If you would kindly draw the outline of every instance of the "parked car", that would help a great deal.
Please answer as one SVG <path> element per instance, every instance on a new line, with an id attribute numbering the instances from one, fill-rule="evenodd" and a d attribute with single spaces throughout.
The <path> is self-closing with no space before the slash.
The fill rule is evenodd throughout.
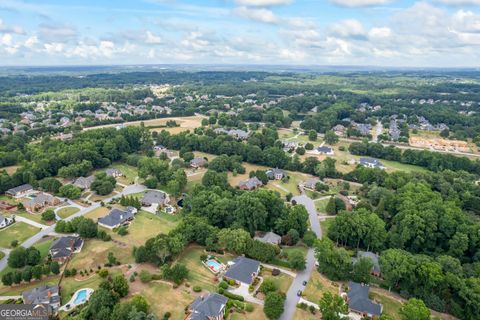
<path id="1" fill-rule="evenodd" d="M 303 283 L 303 286 L 305 286 L 307 285 L 307 281 L 305 281 L 307 280 L 303 281 L 302 285 Z"/>
<path id="2" fill-rule="evenodd" d="M 301 297 L 302 295 L 302 290 L 298 290 L 297 295 L 297 296 Z"/>

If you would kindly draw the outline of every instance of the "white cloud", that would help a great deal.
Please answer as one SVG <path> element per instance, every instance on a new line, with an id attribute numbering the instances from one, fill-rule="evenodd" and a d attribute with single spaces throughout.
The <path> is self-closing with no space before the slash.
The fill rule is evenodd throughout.
<path id="1" fill-rule="evenodd" d="M 162 42 L 162 38 L 154 34 L 150 31 L 147 31 L 145 35 L 145 42 L 148 44 L 161 44 Z"/>
<path id="2" fill-rule="evenodd" d="M 62 43 L 77 39 L 77 32 L 74 27 L 60 24 L 59 25 L 55 24 L 46 24 L 44 23 L 39 26 L 37 33 L 38 33 L 38 38 L 43 41 L 48 42 Z"/>
<path id="3" fill-rule="evenodd" d="M 340 6 L 349 7 L 364 7 L 373 6 L 384 5 L 388 4 L 393 0 L 329 0 L 333 3 Z"/>
<path id="4" fill-rule="evenodd" d="M 39 42 L 37 36 L 32 36 L 30 37 L 26 40 L 24 44 L 26 48 L 31 48 L 37 44 Z"/>
<path id="5" fill-rule="evenodd" d="M 25 34 L 25 32 L 23 28 L 18 26 L 8 26 L 4 23 L 2 19 L 0 19 L 0 33 L 8 33 L 21 34 Z"/>
<path id="6" fill-rule="evenodd" d="M 253 9 L 248 7 L 242 6 L 243 7 L 238 7 L 234 9 L 233 8 L 233 13 L 239 16 L 244 18 L 261 22 L 266 23 L 271 23 L 273 24 L 279 22 L 279 18 L 271 11 L 267 9 L 263 8 L 257 9 Z"/>
<path id="7" fill-rule="evenodd" d="M 480 5 L 480 0 L 437 0 L 437 2 L 440 2 L 447 5 L 457 6 L 472 5 Z"/>
<path id="8" fill-rule="evenodd" d="M 4 34 L 0 39 L 0 45 L 5 46 L 11 46 L 12 44 L 13 38 L 11 34 Z"/>
<path id="9" fill-rule="evenodd" d="M 330 29 L 331 29 L 331 33 L 337 36 L 345 38 L 353 37 L 360 38 L 365 36 L 365 32 L 362 24 L 358 20 L 352 19 L 347 19 L 334 24 Z"/>
<path id="10" fill-rule="evenodd" d="M 235 1 L 238 5 L 245 6 L 271 6 L 286 5 L 292 3 L 292 0 L 235 0 Z"/>
<path id="11" fill-rule="evenodd" d="M 391 29 L 387 27 L 375 27 L 371 29 L 370 29 L 368 33 L 368 37 L 371 39 L 375 40 L 376 39 L 385 39 L 391 37 L 392 33 Z"/>
<path id="12" fill-rule="evenodd" d="M 45 43 L 44 45 L 44 49 L 46 53 L 51 54 L 56 54 L 64 52 L 65 46 L 63 43 Z"/>

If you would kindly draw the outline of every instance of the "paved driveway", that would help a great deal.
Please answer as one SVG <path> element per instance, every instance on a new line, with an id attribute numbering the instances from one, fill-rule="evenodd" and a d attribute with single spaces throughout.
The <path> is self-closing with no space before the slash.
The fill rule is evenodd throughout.
<path id="1" fill-rule="evenodd" d="M 309 281 L 311 274 L 315 269 L 315 262 L 316 262 L 314 249 L 310 248 L 307 253 L 306 262 L 306 269 L 297 273 L 297 275 L 294 280 L 288 291 L 284 307 L 284 312 L 280 318 L 280 320 L 292 320 L 296 310 L 296 306 L 299 302 L 300 298 L 297 294 L 299 290 L 303 291 L 306 287 L 302 285 L 304 281 Z M 296 201 L 297 205 L 304 205 L 309 214 L 309 218 L 312 231 L 316 234 L 318 238 L 322 238 L 322 233 L 317 212 L 315 206 L 314 201 L 304 194 L 293 198 L 292 201 Z"/>

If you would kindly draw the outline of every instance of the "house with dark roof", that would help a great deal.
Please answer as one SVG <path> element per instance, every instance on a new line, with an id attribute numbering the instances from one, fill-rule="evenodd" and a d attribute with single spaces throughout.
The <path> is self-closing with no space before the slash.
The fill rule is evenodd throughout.
<path id="1" fill-rule="evenodd" d="M 385 167 L 378 159 L 368 158 L 360 158 L 359 162 L 360 164 L 361 165 L 370 168 L 376 168 L 384 170 L 385 168 Z"/>
<path id="2" fill-rule="evenodd" d="M 109 168 L 105 170 L 105 173 L 109 176 L 111 176 L 115 178 L 120 177 L 124 176 L 123 175 L 123 174 L 120 170 L 113 168 Z"/>
<path id="3" fill-rule="evenodd" d="M 379 262 L 379 256 L 376 254 L 372 252 L 366 251 L 358 251 L 357 256 L 357 257 L 352 258 L 352 262 L 355 263 L 359 258 L 363 257 L 371 259 L 373 266 L 371 272 L 373 276 L 380 277 L 381 275 L 381 270 Z"/>
<path id="4" fill-rule="evenodd" d="M 228 135 L 233 137 L 238 140 L 245 140 L 247 139 L 249 135 L 246 131 L 238 129 L 233 129 L 229 131 L 228 130 Z"/>
<path id="5" fill-rule="evenodd" d="M 23 303 L 26 304 L 43 304 L 48 305 L 51 309 L 52 313 L 56 313 L 60 307 L 61 303 L 59 288 L 57 285 L 43 285 L 29 290 L 22 293 Z"/>
<path id="6" fill-rule="evenodd" d="M 22 203 L 26 210 L 30 213 L 34 213 L 39 212 L 46 208 L 50 206 L 55 206 L 61 203 L 62 201 L 58 198 L 49 194 L 41 192 L 27 200 L 22 202 Z"/>
<path id="7" fill-rule="evenodd" d="M 190 166 L 193 168 L 198 168 L 203 167 L 207 164 L 207 160 L 205 158 L 199 157 L 194 157 L 190 162 Z"/>
<path id="8" fill-rule="evenodd" d="M 269 232 L 257 231 L 255 235 L 254 240 L 257 240 L 261 242 L 269 244 L 278 245 L 281 243 L 281 236 L 273 232 Z"/>
<path id="9" fill-rule="evenodd" d="M 330 155 L 334 155 L 334 152 L 332 148 L 327 146 L 320 146 L 316 148 L 316 152 L 319 154 Z"/>
<path id="10" fill-rule="evenodd" d="M 347 295 L 347 303 L 350 311 L 358 314 L 364 317 L 372 318 L 381 316 L 383 307 L 382 305 L 373 301 L 369 297 L 369 286 L 364 284 L 356 283 L 351 281 L 349 283 L 349 287 Z"/>
<path id="11" fill-rule="evenodd" d="M 280 180 L 287 176 L 287 174 L 284 170 L 276 168 L 272 168 L 274 169 L 270 169 L 265 172 L 267 176 L 270 180 Z"/>
<path id="12" fill-rule="evenodd" d="M 14 223 L 15 221 L 14 217 L 7 217 L 1 214 L 0 215 L 0 229 L 4 228 Z"/>
<path id="13" fill-rule="evenodd" d="M 247 179 L 249 180 L 241 181 L 238 186 L 242 190 L 253 190 L 263 186 L 263 183 L 258 178 L 254 176 L 254 177 Z"/>
<path id="14" fill-rule="evenodd" d="M 228 263 L 229 267 L 223 276 L 228 280 L 234 280 L 237 284 L 248 286 L 252 283 L 259 273 L 260 269 L 260 263 L 259 261 L 244 257 L 238 257 L 232 261 Z"/>
<path id="15" fill-rule="evenodd" d="M 125 211 L 117 208 L 113 208 L 107 215 L 103 217 L 98 219 L 98 224 L 103 227 L 110 229 L 116 228 L 128 222 L 133 220 L 136 213 L 137 213 L 137 209 L 133 207 L 127 207 Z"/>
<path id="16" fill-rule="evenodd" d="M 79 236 L 64 236 L 54 241 L 49 250 L 49 253 L 52 259 L 53 260 L 59 262 L 64 262 L 68 260 L 72 257 L 74 253 L 80 252 L 83 246 L 84 242 Z"/>
<path id="17" fill-rule="evenodd" d="M 308 189 L 314 191 L 316 190 L 316 187 L 317 183 L 323 183 L 320 179 L 316 178 L 309 178 L 300 184 L 302 188 Z"/>
<path id="18" fill-rule="evenodd" d="M 81 189 L 82 190 L 89 189 L 92 183 L 94 182 L 95 178 L 92 174 L 91 176 L 85 177 L 80 177 L 75 180 L 73 184 L 75 186 Z"/>
<path id="19" fill-rule="evenodd" d="M 149 190 L 144 193 L 144 194 L 140 201 L 142 205 L 142 206 L 149 207 L 156 204 L 156 205 L 163 206 L 167 203 L 167 195 L 163 192 L 155 190 Z"/>
<path id="20" fill-rule="evenodd" d="M 186 320 L 223 320 L 225 317 L 226 304 L 228 300 L 228 298 L 222 295 L 215 293 L 209 293 L 209 294 L 196 298 L 189 306 L 187 311 L 188 313 Z"/>
<path id="21" fill-rule="evenodd" d="M 5 193 L 6 195 L 11 196 L 17 198 L 23 197 L 33 193 L 34 191 L 33 187 L 29 184 L 24 184 L 7 190 Z"/>

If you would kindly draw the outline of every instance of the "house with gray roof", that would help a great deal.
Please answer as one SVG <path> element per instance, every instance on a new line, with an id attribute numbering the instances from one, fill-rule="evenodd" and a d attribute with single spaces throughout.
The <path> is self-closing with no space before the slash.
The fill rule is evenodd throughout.
<path id="1" fill-rule="evenodd" d="M 207 164 L 207 160 L 205 158 L 199 157 L 194 157 L 190 162 L 190 166 L 194 168 L 198 168 L 203 167 Z"/>
<path id="2" fill-rule="evenodd" d="M 15 222 L 15 219 L 11 217 L 7 217 L 1 214 L 0 215 L 0 229 L 4 228 L 10 225 Z"/>
<path id="3" fill-rule="evenodd" d="M 52 313 L 56 313 L 61 305 L 60 293 L 58 285 L 42 285 L 40 286 L 29 290 L 22 293 L 22 296 L 24 304 L 44 304 L 48 305 L 51 309 Z"/>
<path id="4" fill-rule="evenodd" d="M 105 170 L 105 173 L 109 176 L 111 176 L 115 178 L 120 177 L 124 176 L 123 175 L 121 171 L 117 169 L 113 168 L 109 168 Z"/>
<path id="5" fill-rule="evenodd" d="M 319 154 L 330 155 L 334 155 L 334 152 L 332 148 L 327 146 L 320 146 L 316 148 L 316 152 Z"/>
<path id="6" fill-rule="evenodd" d="M 301 183 L 300 186 L 306 189 L 312 190 L 312 191 L 316 190 L 316 184 L 319 183 L 323 183 L 320 179 L 316 178 L 309 178 Z"/>
<path id="7" fill-rule="evenodd" d="M 167 195 L 163 192 L 155 190 L 149 190 L 144 193 L 144 194 L 140 201 L 142 205 L 142 206 L 149 207 L 155 204 L 159 205 L 160 206 L 164 206 L 167 202 Z"/>
<path id="8" fill-rule="evenodd" d="M 5 193 L 6 195 L 11 196 L 17 198 L 23 197 L 28 195 L 34 192 L 34 191 L 33 187 L 29 184 L 24 184 L 7 190 Z"/>
<path id="9" fill-rule="evenodd" d="M 270 180 L 280 180 L 287 176 L 287 175 L 286 171 L 277 168 L 274 168 L 270 169 L 265 172 L 267 176 Z"/>
<path id="10" fill-rule="evenodd" d="M 107 215 L 103 217 L 98 219 L 98 224 L 103 227 L 110 229 L 116 228 L 134 219 L 135 214 L 137 213 L 137 209 L 133 207 L 127 207 L 125 211 L 117 208 L 113 208 Z"/>
<path id="11" fill-rule="evenodd" d="M 63 262 L 62 263 L 68 260 L 72 257 L 74 253 L 80 252 L 83 246 L 84 242 L 79 236 L 65 236 L 61 237 L 54 241 L 49 250 L 49 253 L 53 261 Z"/>
<path id="12" fill-rule="evenodd" d="M 245 140 L 247 139 L 249 135 L 246 131 L 238 129 L 233 129 L 228 132 L 228 135 L 233 137 L 238 140 Z"/>
<path id="13" fill-rule="evenodd" d="M 378 159 L 368 158 L 360 158 L 359 162 L 360 164 L 361 165 L 370 168 L 376 168 L 384 170 L 385 168 L 385 167 Z"/>
<path id="14" fill-rule="evenodd" d="M 189 305 L 188 310 L 189 315 L 185 318 L 188 320 L 223 320 L 225 317 L 226 304 L 228 300 L 228 298 L 222 295 L 215 293 L 208 293 L 208 294 L 197 298 Z"/>
<path id="15" fill-rule="evenodd" d="M 61 203 L 62 201 L 58 198 L 49 194 L 41 192 L 32 197 L 31 195 L 31 198 L 27 200 L 22 202 L 22 203 L 24 207 L 29 213 L 33 213 L 41 211 L 45 208 L 51 206 L 55 206 Z"/>
<path id="16" fill-rule="evenodd" d="M 350 281 L 347 296 L 347 303 L 350 311 L 358 314 L 364 317 L 372 318 L 381 316 L 383 307 L 382 305 L 373 301 L 369 297 L 369 286 L 364 284 L 357 283 Z"/>
<path id="17" fill-rule="evenodd" d="M 357 257 L 352 258 L 352 262 L 355 263 L 359 258 L 363 257 L 371 259 L 373 266 L 371 272 L 373 276 L 380 277 L 381 275 L 381 270 L 379 262 L 379 256 L 376 254 L 372 252 L 366 251 L 358 251 L 357 256 Z"/>
<path id="18" fill-rule="evenodd" d="M 259 273 L 260 269 L 260 262 L 252 259 L 240 256 L 235 259 L 229 263 L 229 267 L 224 276 L 228 280 L 232 279 L 233 280 L 241 285 L 250 286 Z"/>
<path id="19" fill-rule="evenodd" d="M 279 245 L 281 242 L 281 236 L 273 232 L 269 232 L 257 231 L 255 236 L 254 239 L 264 243 L 276 245 Z"/>
<path id="20" fill-rule="evenodd" d="M 89 189 L 92 183 L 94 182 L 95 178 L 92 174 L 91 176 L 85 177 L 80 177 L 75 180 L 73 184 L 75 186 L 81 189 L 82 190 Z"/>
<path id="21" fill-rule="evenodd" d="M 263 186 L 263 184 L 261 180 L 254 176 L 254 177 L 247 179 L 249 180 L 241 181 L 239 184 L 239 188 L 242 190 L 253 190 Z"/>

